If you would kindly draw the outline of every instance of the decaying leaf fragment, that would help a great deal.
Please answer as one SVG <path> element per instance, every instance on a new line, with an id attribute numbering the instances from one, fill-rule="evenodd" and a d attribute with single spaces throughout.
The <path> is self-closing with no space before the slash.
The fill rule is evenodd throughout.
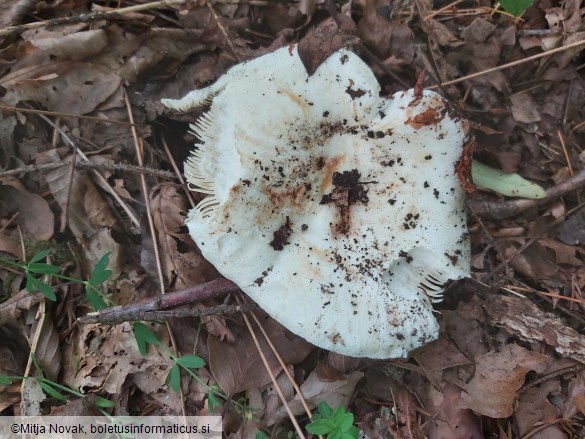
<path id="1" fill-rule="evenodd" d="M 468 126 L 438 94 L 427 90 L 416 96 L 413 90 L 398 93 L 389 99 L 380 97 L 380 88 L 370 68 L 350 51 L 340 50 L 327 59 L 309 76 L 295 48 L 288 47 L 232 68 L 211 86 L 190 93 L 180 100 L 162 100 L 167 106 L 181 111 L 211 103 L 210 108 L 192 128 L 200 141 L 184 168 L 192 189 L 208 196 L 188 215 L 187 223 L 191 235 L 205 256 L 223 275 L 235 283 L 281 324 L 312 343 L 345 355 L 384 358 L 404 356 L 411 350 L 438 337 L 438 328 L 431 302 L 440 300 L 445 282 L 469 275 L 469 247 L 463 203 L 464 193 L 454 170 L 469 139 Z"/>

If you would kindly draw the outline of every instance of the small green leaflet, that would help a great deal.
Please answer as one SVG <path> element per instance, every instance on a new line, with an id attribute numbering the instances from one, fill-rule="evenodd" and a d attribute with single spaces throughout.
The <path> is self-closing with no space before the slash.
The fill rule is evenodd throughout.
<path id="1" fill-rule="evenodd" d="M 41 293 L 51 301 L 56 301 L 56 296 L 51 286 L 40 280 L 35 278 L 27 272 L 26 275 L 26 285 L 25 287 L 28 292 L 32 293 L 36 291 Z"/>
<path id="2" fill-rule="evenodd" d="M 343 406 L 333 410 L 325 401 L 321 401 L 318 405 L 318 413 L 314 415 L 311 423 L 306 426 L 307 431 L 314 434 L 321 435 L 326 435 L 327 439 L 356 439 L 359 434 L 359 430 L 353 424 L 354 420 L 354 416 L 351 412 L 347 412 Z"/>
<path id="3" fill-rule="evenodd" d="M 525 11 L 527 9 L 533 4 L 533 0 L 500 0 L 500 4 L 506 11 L 510 13 L 516 17 L 520 17 Z"/>
<path id="4" fill-rule="evenodd" d="M 203 367 L 206 363 L 202 358 L 198 356 L 193 354 L 189 354 L 176 359 L 176 362 L 178 365 L 187 369 L 197 369 Z"/>
<path id="5" fill-rule="evenodd" d="M 89 283 L 94 286 L 99 285 L 108 280 L 113 274 L 112 270 L 106 269 L 109 263 L 111 252 L 107 252 L 109 253 L 104 254 L 96 264 L 91 274 Z"/>
<path id="6" fill-rule="evenodd" d="M 148 344 L 157 345 L 161 342 L 154 333 L 142 322 L 134 322 L 134 333 L 137 344 L 141 355 L 146 356 L 148 351 Z"/>
<path id="7" fill-rule="evenodd" d="M 171 369 L 166 379 L 167 384 L 170 384 L 171 387 L 174 391 L 178 393 L 180 389 L 180 370 L 179 365 L 175 364 L 171 367 Z"/>

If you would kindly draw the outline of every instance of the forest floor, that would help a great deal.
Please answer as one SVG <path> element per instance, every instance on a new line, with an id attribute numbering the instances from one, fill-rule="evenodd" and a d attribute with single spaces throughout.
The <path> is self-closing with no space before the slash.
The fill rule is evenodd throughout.
<path id="1" fill-rule="evenodd" d="M 115 415 L 221 414 L 226 438 L 291 437 L 305 431 L 309 418 L 297 392 L 256 325 L 261 324 L 312 410 L 321 400 L 352 413 L 355 424 L 368 438 L 585 438 L 585 211 L 583 207 L 585 124 L 585 5 L 579 0 L 537 0 L 518 18 L 489 1 L 365 0 L 327 2 L 323 0 L 109 1 L 69 0 L 37 1 L 0 0 L 0 364 L 0 413 L 78 415 L 105 412 Z M 467 194 L 468 225 L 472 251 L 472 278 L 450 285 L 438 310 L 440 338 L 412 352 L 407 359 L 375 361 L 348 357 L 314 347 L 259 311 L 241 313 L 234 299 L 212 298 L 181 308 L 191 315 L 166 322 L 81 323 L 77 320 L 98 308 L 129 304 L 158 294 L 193 288 L 219 277 L 184 229 L 185 213 L 201 198 L 187 191 L 180 173 L 196 139 L 187 127 L 203 113 L 199 110 L 183 114 L 166 109 L 159 101 L 211 84 L 231 66 L 303 40 L 312 44 L 316 66 L 335 49 L 347 45 L 371 67 L 385 97 L 417 85 L 440 92 L 471 124 L 476 141 L 474 159 L 543 186 L 547 196 L 539 201 L 514 198 L 479 189 Z M 263 355 L 299 427 L 297 434 L 263 362 Z"/>

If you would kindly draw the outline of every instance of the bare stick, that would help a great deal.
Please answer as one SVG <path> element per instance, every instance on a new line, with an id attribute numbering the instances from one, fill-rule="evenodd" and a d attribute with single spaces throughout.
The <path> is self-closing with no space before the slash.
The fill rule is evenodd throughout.
<path id="1" fill-rule="evenodd" d="M 457 0 L 435 11 L 430 12 L 430 13 L 423 18 L 424 21 L 426 21 L 433 17 L 453 8 L 464 0 Z"/>
<path id="2" fill-rule="evenodd" d="M 243 314 L 242 316 L 255 345 L 264 366 L 283 405 L 300 439 L 305 439 L 305 436 L 289 405 L 275 376 L 271 369 L 267 359 L 263 352 L 255 332 L 246 314 Z M 241 304 L 240 298 L 236 296 L 237 303 Z"/>
<path id="3" fill-rule="evenodd" d="M 167 293 L 161 296 L 147 298 L 137 302 L 126 305 L 108 308 L 95 313 L 91 313 L 77 320 L 81 323 L 89 323 L 101 321 L 106 321 L 109 319 L 117 319 L 119 315 L 132 315 L 138 313 L 146 313 L 152 311 L 168 310 L 168 309 L 191 304 L 205 299 L 222 297 L 228 294 L 239 291 L 238 286 L 232 282 L 226 279 L 221 278 L 186 289 Z"/>
<path id="4" fill-rule="evenodd" d="M 71 17 L 67 17 L 31 23 L 23 25 L 12 26 L 4 29 L 0 29 L 0 36 L 4 36 L 12 34 L 19 34 L 27 30 L 37 29 L 45 27 L 51 27 L 81 23 L 85 23 L 112 18 L 135 12 L 145 11 L 151 9 L 180 5 L 191 0 L 162 0 L 124 8 L 101 12 L 95 12 Z"/>
<path id="5" fill-rule="evenodd" d="M 118 312 L 109 314 L 100 314 L 94 315 L 90 314 L 77 320 L 82 323 L 119 324 L 124 322 L 137 321 L 167 321 L 171 319 L 185 317 L 198 317 L 231 314 L 251 311 L 257 308 L 257 304 L 253 303 L 245 303 L 241 305 L 221 305 L 204 308 L 194 308 L 192 304 L 170 310 L 153 310 L 149 311 L 137 309 L 123 309 Z"/>
<path id="6" fill-rule="evenodd" d="M 582 40 L 554 49 L 519 60 L 498 66 L 482 71 L 471 74 L 460 78 L 445 82 L 439 85 L 434 85 L 427 88 L 432 89 L 442 86 L 451 85 L 471 79 L 482 76 L 486 74 L 510 68 L 531 61 L 564 51 L 568 49 L 585 45 L 585 40 Z"/>
<path id="7" fill-rule="evenodd" d="M 92 161 L 85 162 L 75 162 L 75 168 L 84 169 L 103 169 L 115 171 L 124 171 L 148 174 L 154 176 L 167 179 L 173 179 L 177 177 L 174 174 L 170 172 L 128 164 L 120 163 L 100 163 Z M 4 171 L 0 171 L 0 178 L 10 176 L 51 170 L 70 165 L 69 163 L 61 162 L 55 162 L 46 164 L 30 165 Z"/>
<path id="8" fill-rule="evenodd" d="M 119 125 L 126 126 L 131 126 L 132 124 L 128 122 L 119 121 L 111 119 L 106 119 L 98 117 L 67 113 L 58 112 L 28 108 L 24 108 L 8 106 L 0 105 L 0 110 L 33 114 L 41 114 L 51 116 L 66 118 L 71 118 L 89 120 L 93 121 Z"/>
<path id="9" fill-rule="evenodd" d="M 266 332 L 261 323 L 253 311 L 250 313 L 271 349 L 287 377 L 295 390 L 304 409 L 309 419 L 312 419 L 312 414 L 307 404 L 303 394 L 295 379 L 291 374 L 278 351 L 272 342 L 269 336 Z"/>
<path id="10" fill-rule="evenodd" d="M 160 294 L 165 295 L 164 277 L 160 260 L 160 255 L 156 233 L 150 205 L 150 194 L 146 182 L 146 178 L 144 174 L 140 174 L 141 186 L 145 202 L 147 218 L 153 246 L 154 254 L 157 265 L 157 273 L 159 280 Z M 144 145 L 142 139 L 138 137 L 138 133 L 134 124 L 134 119 L 132 109 L 127 92 L 124 89 L 124 98 L 127 110 L 129 120 L 132 124 L 131 129 L 132 134 L 139 166 L 144 166 L 143 158 L 144 150 Z"/>

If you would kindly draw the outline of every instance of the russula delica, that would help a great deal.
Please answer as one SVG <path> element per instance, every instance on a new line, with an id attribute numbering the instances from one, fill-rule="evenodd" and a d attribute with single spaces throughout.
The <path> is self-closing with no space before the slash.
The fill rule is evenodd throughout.
<path id="1" fill-rule="evenodd" d="M 445 282 L 469 276 L 470 254 L 464 209 L 464 192 L 454 171 L 468 139 L 468 127 L 435 92 L 423 91 L 417 97 L 412 89 L 388 98 L 379 97 L 380 87 L 370 68 L 353 53 L 343 49 L 332 55 L 309 77 L 295 48 L 285 48 L 233 67 L 211 86 L 191 92 L 180 100 L 163 99 L 164 106 L 183 111 L 209 104 L 209 109 L 192 128 L 199 142 L 184 168 L 192 190 L 208 195 L 189 213 L 186 225 L 205 257 L 227 278 L 231 280 L 285 327 L 316 345 L 345 355 L 375 358 L 405 357 L 411 350 L 437 338 L 438 326 L 431 303 L 441 299 Z"/>

